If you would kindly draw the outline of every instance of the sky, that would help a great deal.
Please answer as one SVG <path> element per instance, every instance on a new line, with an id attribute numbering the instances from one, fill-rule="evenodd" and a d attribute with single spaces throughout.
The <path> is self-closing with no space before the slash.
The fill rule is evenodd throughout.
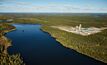
<path id="1" fill-rule="evenodd" d="M 37 12 L 42 13 L 107 13 L 107 0 L 0 0 L 0 12 L 12 12 L 10 13 L 15 12 L 26 12 L 33 13 L 31 12 L 35 13 L 39 13 Z"/>

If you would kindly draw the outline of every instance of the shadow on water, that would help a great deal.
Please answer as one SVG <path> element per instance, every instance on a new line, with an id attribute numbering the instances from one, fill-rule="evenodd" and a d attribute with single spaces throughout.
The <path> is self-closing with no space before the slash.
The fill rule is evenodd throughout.
<path id="1" fill-rule="evenodd" d="M 37 25 L 25 24 L 27 25 L 23 24 L 13 24 L 16 28 L 16 30 L 12 32 L 7 33 L 6 36 L 12 40 L 12 45 L 14 46 L 9 47 L 8 50 L 9 54 L 13 54 L 20 53 L 23 59 L 26 64 L 27 65 L 107 65 L 103 63 L 87 56 L 81 54 L 71 49 L 66 48 L 63 46 L 53 38 L 47 33 L 44 32 L 40 30 L 41 26 L 42 25 Z"/>

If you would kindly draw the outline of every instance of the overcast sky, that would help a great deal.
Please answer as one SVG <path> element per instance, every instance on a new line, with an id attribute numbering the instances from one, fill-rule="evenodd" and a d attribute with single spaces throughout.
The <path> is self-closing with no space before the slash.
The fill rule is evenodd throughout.
<path id="1" fill-rule="evenodd" d="M 29 13 L 34 12 L 38 12 L 36 13 L 40 12 L 41 14 L 41 12 L 45 13 L 43 12 L 47 13 L 46 12 L 50 13 L 51 12 L 66 13 L 107 13 L 107 0 L 0 0 L 0 12 L 31 12 Z"/>

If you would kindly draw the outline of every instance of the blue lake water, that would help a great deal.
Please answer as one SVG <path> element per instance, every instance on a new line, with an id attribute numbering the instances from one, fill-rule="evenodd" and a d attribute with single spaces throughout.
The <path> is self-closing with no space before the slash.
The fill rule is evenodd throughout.
<path id="1" fill-rule="evenodd" d="M 40 31 L 41 25 L 24 24 L 13 24 L 16 28 L 16 30 L 8 33 L 7 32 L 6 37 L 7 37 L 12 40 L 12 45 L 14 46 L 9 47 L 8 50 L 9 54 L 13 54 L 20 53 L 23 59 L 23 60 L 26 64 L 27 65 L 105 65 L 104 63 L 100 62 L 89 57 L 81 54 L 71 49 L 69 49 L 63 46 L 53 38 L 47 33 L 46 33 L 41 30 Z"/>

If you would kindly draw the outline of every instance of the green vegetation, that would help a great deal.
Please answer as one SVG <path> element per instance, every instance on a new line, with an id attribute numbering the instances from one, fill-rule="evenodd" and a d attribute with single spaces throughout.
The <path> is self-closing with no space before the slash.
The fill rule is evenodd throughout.
<path id="1" fill-rule="evenodd" d="M 63 25 L 64 26 L 75 26 L 81 24 L 84 26 L 82 27 L 107 27 L 107 15 L 96 16 L 86 15 L 82 16 L 78 15 L 72 15 L 74 16 L 68 15 L 39 15 L 35 16 L 37 15 L 32 15 L 26 16 L 22 14 L 21 16 L 21 13 L 18 17 L 18 15 L 11 16 L 11 17 L 15 17 L 13 23 L 22 23 L 37 24 L 41 24 L 42 26 L 42 28 L 41 29 L 46 32 L 50 33 L 53 37 L 55 37 L 57 41 L 58 41 L 63 45 L 69 48 L 76 50 L 78 52 L 86 55 L 101 61 L 107 63 L 107 30 L 103 30 L 102 32 L 88 36 L 83 36 L 75 34 L 68 32 L 63 31 L 58 29 L 52 28 L 51 26 Z"/>
<path id="2" fill-rule="evenodd" d="M 107 41 L 107 36 L 106 38 L 107 34 L 107 30 L 104 30 L 103 33 L 100 33 L 84 37 L 84 36 L 74 34 L 67 32 L 52 28 L 47 26 L 43 26 L 42 29 L 47 32 L 51 34 L 52 36 L 56 38 L 57 41 L 61 42 L 61 44 L 69 48 L 76 50 L 76 51 L 89 56 L 101 61 L 105 62 L 106 64 L 107 60 L 107 43 L 106 45 Z"/>
<path id="3" fill-rule="evenodd" d="M 99 27 L 105 27 L 107 24 L 107 19 L 106 19 L 102 17 L 96 18 L 92 17 L 88 16 L 90 17 L 83 16 L 79 16 L 75 17 L 77 16 L 72 17 L 74 16 L 69 17 L 71 16 L 66 17 L 68 16 L 64 17 L 63 16 L 61 17 L 48 17 L 45 19 L 43 19 L 44 21 L 47 20 L 47 22 L 45 22 L 43 28 L 42 26 L 42 30 L 43 30 L 49 33 L 54 37 L 55 37 L 57 41 L 61 42 L 61 44 L 69 48 L 76 50 L 76 51 L 89 56 L 96 59 L 101 61 L 107 63 L 107 30 L 105 30 L 100 33 L 95 34 L 88 36 L 83 36 L 67 32 L 61 30 L 55 29 L 50 26 L 54 26 L 52 25 L 57 26 L 57 25 L 70 26 L 75 26 L 81 24 L 85 27 L 92 27 L 90 26 L 94 27 L 92 26 Z"/>
<path id="4" fill-rule="evenodd" d="M 2 26 L 1 28 L 0 26 L 0 30 L 3 30 Z"/>
<path id="5" fill-rule="evenodd" d="M 11 47 L 11 41 L 5 37 L 4 38 L 4 34 L 15 29 L 15 27 L 10 25 L 11 24 L 5 23 L 0 23 L 0 65 L 24 65 L 24 64 L 20 57 L 20 54 L 13 55 L 9 55 L 7 52 L 7 49 L 10 45 Z"/>
<path id="6" fill-rule="evenodd" d="M 12 55 L 7 54 L 3 53 L 3 47 L 4 46 L 0 45 L 0 65 L 24 65 L 23 62 L 20 57 L 20 54 Z"/>

